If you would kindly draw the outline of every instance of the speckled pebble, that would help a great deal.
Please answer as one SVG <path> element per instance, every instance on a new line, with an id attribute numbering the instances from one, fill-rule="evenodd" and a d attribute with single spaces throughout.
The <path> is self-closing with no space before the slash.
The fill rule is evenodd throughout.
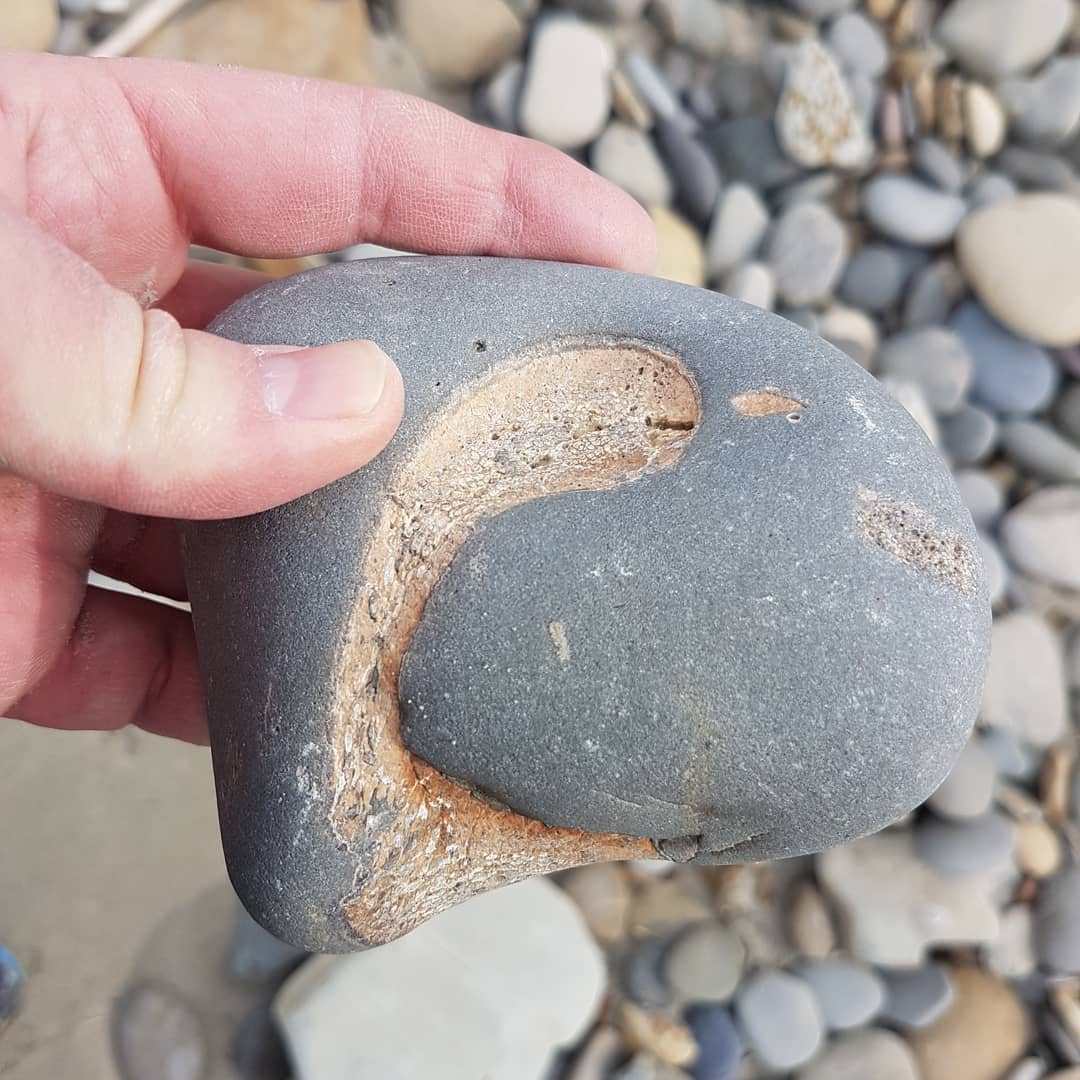
<path id="1" fill-rule="evenodd" d="M 937 414 L 948 414 L 958 409 L 965 399 L 972 379 L 973 363 L 967 348 L 957 335 L 942 327 L 925 327 L 898 334 L 882 343 L 875 361 L 876 367 L 882 374 L 917 383 L 922 390 L 931 409 Z"/>
<path id="2" fill-rule="evenodd" d="M 824 1037 L 824 1021 L 814 992 L 806 982 L 786 972 L 772 970 L 756 972 L 740 985 L 735 1000 L 736 1013 L 749 1047 L 766 1067 L 781 1071 L 794 1069 L 808 1062 L 821 1047 Z"/>
<path id="3" fill-rule="evenodd" d="M 1071 482 L 1080 481 L 1080 446 L 1060 434 L 1050 425 L 1038 420 L 1023 418 L 1005 420 L 1001 429 L 1001 444 L 1004 451 L 1019 468 L 1042 480 L 1050 482 Z"/>
<path id="4" fill-rule="evenodd" d="M 946 779 L 928 801 L 931 808 L 938 814 L 947 818 L 963 819 L 979 817 L 989 809 L 993 798 L 996 780 L 996 770 L 993 758 L 979 742 L 974 740 L 969 743 Z"/>
<path id="5" fill-rule="evenodd" d="M 1044 489 L 1031 495 L 1008 512 L 1002 522 L 1001 535 L 1004 548 L 1011 561 L 1022 571 L 1041 581 L 1066 589 L 1080 590 L 1080 490 L 1073 486 L 1062 485 Z"/>
<path id="6" fill-rule="evenodd" d="M 666 956 L 664 970 L 668 982 L 674 991 L 686 999 L 701 1002 L 725 1002 L 732 996 L 741 978 L 746 958 L 746 949 L 739 937 L 731 930 L 718 924 L 708 923 L 691 928 L 677 939 Z"/>
<path id="7" fill-rule="evenodd" d="M 941 419 L 940 427 L 942 446 L 956 466 L 963 467 L 978 464 L 990 456 L 997 446 L 1000 434 L 1000 424 L 993 414 L 975 405 L 965 403 L 954 413 Z"/>
<path id="8" fill-rule="evenodd" d="M 963 340 L 974 361 L 972 400 L 1001 415 L 1027 415 L 1045 408 L 1052 400 L 1060 379 L 1059 368 L 1047 351 L 1034 343 L 1017 337 L 991 318 L 979 304 L 971 301 L 961 307 L 949 321 L 948 327 Z"/>
<path id="9" fill-rule="evenodd" d="M 903 1028 L 916 1029 L 930 1025 L 947 1012 L 955 999 L 947 967 L 940 964 L 928 964 L 920 967 L 882 969 L 881 974 L 886 990 L 886 996 L 880 1018 L 884 1022 Z"/>
<path id="10" fill-rule="evenodd" d="M 805 959 L 796 964 L 793 972 L 812 986 L 827 1027 L 833 1031 L 845 1030 L 866 1025 L 876 1017 L 884 1003 L 885 991 L 882 981 L 874 971 L 866 966 L 840 958 Z"/>
<path id="11" fill-rule="evenodd" d="M 706 264 L 710 278 L 715 279 L 756 255 L 767 232 L 770 221 L 769 211 L 756 191 L 745 183 L 737 182 L 727 186 L 719 197 L 706 242 Z"/>
<path id="12" fill-rule="evenodd" d="M 828 298 L 844 270 L 848 253 L 848 238 L 844 226 L 828 208 L 820 204 L 808 202 L 798 204 L 784 211 L 775 225 L 768 242 L 767 255 L 768 263 L 775 276 L 778 295 L 791 305 L 819 303 Z"/>
<path id="13" fill-rule="evenodd" d="M 915 850 L 919 857 L 935 872 L 947 878 L 956 878 L 972 876 L 998 867 L 1011 857 L 1015 844 L 1015 826 L 1001 814 L 990 812 L 979 817 L 961 821 L 924 820 L 913 830 Z"/>
<path id="14" fill-rule="evenodd" d="M 862 208 L 870 223 L 883 234 L 901 242 L 918 246 L 933 247 L 946 243 L 952 238 L 967 211 L 967 204 L 959 196 L 938 190 L 910 176 L 898 175 L 881 175 L 868 182 L 862 190 Z"/>

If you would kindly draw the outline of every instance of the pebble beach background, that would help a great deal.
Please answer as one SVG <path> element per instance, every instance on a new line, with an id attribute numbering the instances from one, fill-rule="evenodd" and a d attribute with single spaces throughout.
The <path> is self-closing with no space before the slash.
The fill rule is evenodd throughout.
<path id="1" fill-rule="evenodd" d="M 914 417 L 951 466 L 980 534 L 995 605 L 991 666 L 977 732 L 951 775 L 926 805 L 889 830 L 808 859 L 708 870 L 651 863 L 597 865 L 483 896 L 386 948 L 349 958 L 304 957 L 272 940 L 240 913 L 223 875 L 205 757 L 134 733 L 83 737 L 0 726 L 0 759 L 16 763 L 0 791 L 0 820 L 29 823 L 0 837 L 0 1073 L 22 1080 L 123 1077 L 127 1080 L 331 1080 L 423 1077 L 427 1080 L 752 1080 L 1080 1080 L 1080 450 L 1080 4 L 1063 0 L 559 0 L 268 0 L 2 0 L 0 47 L 227 62 L 397 88 L 565 149 L 648 207 L 660 234 L 660 276 L 716 289 L 781 314 L 823 336 L 877 376 Z M 43 770 L 61 778 L 85 817 L 74 824 L 40 794 Z M 379 254 L 368 247 L 260 267 L 278 275 L 328 260 Z"/>

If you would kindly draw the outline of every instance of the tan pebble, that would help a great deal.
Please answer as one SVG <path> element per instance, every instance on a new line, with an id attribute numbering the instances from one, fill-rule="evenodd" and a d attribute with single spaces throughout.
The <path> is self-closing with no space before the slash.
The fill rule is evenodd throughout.
<path id="1" fill-rule="evenodd" d="M 1072 979 L 1053 986 L 1048 993 L 1051 1007 L 1074 1042 L 1080 1045 L 1080 980 Z"/>
<path id="2" fill-rule="evenodd" d="M 899 0 L 867 0 L 867 10 L 871 17 L 879 21 L 887 21 L 892 18 L 896 11 L 898 6 Z"/>
<path id="3" fill-rule="evenodd" d="M 776 36 L 785 41 L 792 42 L 797 42 L 816 35 L 817 30 L 816 25 L 811 21 L 781 10 L 773 10 L 771 14 L 771 23 Z"/>
<path id="4" fill-rule="evenodd" d="M 1018 825 L 1016 832 L 1015 860 L 1020 870 L 1033 878 L 1042 879 L 1052 876 L 1060 868 L 1063 855 L 1062 843 L 1057 833 L 1047 824 L 1041 821 L 1026 821 Z"/>
<path id="5" fill-rule="evenodd" d="M 629 915 L 630 931 L 636 938 L 669 932 L 691 923 L 708 919 L 712 913 L 707 894 L 699 882 L 700 892 L 688 888 L 681 879 L 674 876 L 666 878 L 650 880 L 641 885 L 633 899 Z"/>
<path id="6" fill-rule="evenodd" d="M 664 207 L 655 207 L 650 212 L 657 232 L 658 254 L 656 276 L 677 282 L 703 287 L 705 279 L 705 266 L 703 246 L 697 230 L 684 218 L 675 212 Z"/>
<path id="7" fill-rule="evenodd" d="M 823 958 L 828 956 L 837 948 L 836 933 L 828 906 L 816 885 L 809 881 L 802 881 L 795 887 L 789 911 L 788 932 L 792 943 L 801 954 L 813 958 Z"/>
<path id="8" fill-rule="evenodd" d="M 985 970 L 972 966 L 954 966 L 949 970 L 954 992 L 954 1005 L 938 1020 L 925 1029 L 911 1032 L 907 1035 L 919 1065 L 921 1080 L 998 1080 L 1026 1049 L 1030 1035 L 1028 1014 L 1021 1002 L 1006 983 Z"/>
<path id="9" fill-rule="evenodd" d="M 890 27 L 890 38 L 894 44 L 900 45 L 923 35 L 928 27 L 932 13 L 926 0 L 901 0 Z"/>
<path id="10" fill-rule="evenodd" d="M 33 51 L 42 51 L 48 48 L 52 42 L 58 28 L 58 15 L 55 0 L 5 0 L 0 7 L 0 48 Z"/>
<path id="11" fill-rule="evenodd" d="M 1070 779 L 1072 774 L 1074 754 L 1069 747 L 1062 745 L 1057 745 L 1050 748 L 1044 756 L 1040 772 L 1039 785 L 1040 797 L 1047 820 L 1055 824 L 1064 824 L 1068 819 Z"/>
<path id="12" fill-rule="evenodd" d="M 927 132 L 935 130 L 937 123 L 936 90 L 936 76 L 931 70 L 924 70 L 909 83 L 911 98 L 920 127 Z"/>
<path id="13" fill-rule="evenodd" d="M 988 88 L 977 82 L 970 82 L 964 88 L 962 101 L 964 132 L 970 150 L 976 157 L 985 158 L 995 155 L 1004 145 L 1008 125 L 1005 111 L 997 98 Z"/>
<path id="14" fill-rule="evenodd" d="M 599 863 L 571 870 L 559 883 L 578 905 L 593 936 L 601 943 L 611 943 L 625 936 L 628 927 L 631 898 L 629 882 L 622 866 L 616 863 Z"/>
<path id="15" fill-rule="evenodd" d="M 938 134 L 948 142 L 958 142 L 964 137 L 965 129 L 963 107 L 963 81 L 956 76 L 946 75 L 938 79 L 935 88 L 935 103 L 936 125 Z"/>
<path id="16" fill-rule="evenodd" d="M 617 68 L 612 72 L 612 98 L 614 110 L 618 118 L 644 132 L 653 126 L 654 120 L 653 112 L 621 69 Z"/>
<path id="17" fill-rule="evenodd" d="M 631 1049 L 646 1051 L 666 1063 L 677 1066 L 689 1065 L 696 1061 L 698 1054 L 698 1046 L 693 1034 L 688 1027 L 662 1014 L 649 1012 L 630 1002 L 624 1002 L 621 1007 L 619 1017 L 625 1040 Z"/>

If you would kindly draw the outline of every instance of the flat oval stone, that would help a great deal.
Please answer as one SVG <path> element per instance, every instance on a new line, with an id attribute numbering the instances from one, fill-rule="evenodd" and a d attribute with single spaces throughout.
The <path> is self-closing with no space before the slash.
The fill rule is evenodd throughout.
<path id="1" fill-rule="evenodd" d="M 886 989 L 886 998 L 880 1017 L 885 1023 L 910 1029 L 923 1028 L 933 1023 L 948 1011 L 954 1000 L 954 992 L 947 968 L 937 963 L 906 969 L 884 969 L 881 973 Z"/>
<path id="2" fill-rule="evenodd" d="M 810 985 L 816 996 L 827 1027 L 831 1030 L 844 1030 L 862 1026 L 868 1023 L 879 1013 L 886 995 L 881 980 L 869 967 L 838 958 L 805 959 L 795 967 L 795 973 Z"/>
<path id="3" fill-rule="evenodd" d="M 976 464 L 986 459 L 996 447 L 1000 436 L 1000 428 L 997 418 L 991 413 L 977 406 L 965 403 L 954 413 L 941 419 L 940 428 L 942 445 L 956 466 L 961 467 Z"/>
<path id="4" fill-rule="evenodd" d="M 920 824 L 913 832 L 916 853 L 934 871 L 944 877 L 950 878 L 970 876 L 999 866 L 1012 853 L 1015 843 L 1015 826 L 1002 815 L 992 812 L 964 821 L 942 821 L 930 819 Z"/>
<path id="5" fill-rule="evenodd" d="M 910 176 L 898 175 L 880 175 L 864 186 L 862 196 L 863 211 L 871 224 L 883 234 L 901 242 L 922 247 L 934 247 L 950 240 L 967 211 L 967 204 L 959 196 L 935 189 Z"/>
<path id="6" fill-rule="evenodd" d="M 816 1060 L 797 1074 L 797 1080 L 919 1080 L 919 1072 L 912 1052 L 901 1038 L 892 1032 L 877 1029 L 851 1032 L 831 1042 Z"/>
<path id="7" fill-rule="evenodd" d="M 814 993 L 808 983 L 784 971 L 766 970 L 754 974 L 740 986 L 735 1003 L 736 1014 L 750 1048 L 766 1068 L 785 1072 L 808 1062 L 821 1046 L 825 1036 L 824 1021 Z"/>
<path id="8" fill-rule="evenodd" d="M 445 904 L 545 867 L 659 854 L 678 861 L 733 863 L 806 853 L 872 831 L 901 816 L 936 789 L 964 745 L 976 713 L 987 655 L 990 615 L 971 522 L 947 469 L 911 420 L 871 376 L 830 346 L 784 320 L 704 290 L 596 268 L 500 259 L 407 257 L 342 263 L 275 283 L 242 299 L 214 327 L 237 341 L 303 344 L 358 338 L 376 339 L 401 366 L 408 405 L 398 436 L 370 466 L 308 497 L 251 518 L 185 525 L 185 553 L 207 693 L 229 869 L 247 907 L 280 938 L 323 950 L 394 937 Z M 419 858 L 426 828 L 469 831 L 469 844 L 431 837 L 438 861 L 380 860 L 397 843 Z"/>

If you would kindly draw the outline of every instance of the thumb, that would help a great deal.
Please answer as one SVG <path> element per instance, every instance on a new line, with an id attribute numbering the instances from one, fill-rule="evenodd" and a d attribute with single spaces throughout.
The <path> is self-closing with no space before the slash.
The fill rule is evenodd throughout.
<path id="1" fill-rule="evenodd" d="M 0 205 L 0 327 L 0 468 L 24 477 L 55 493 L 131 512 L 173 517 L 225 517 L 255 512 L 299 496 L 361 467 L 386 445 L 400 421 L 403 394 L 400 374 L 387 356 L 372 342 L 347 342 L 308 349 L 237 344 L 202 332 L 182 330 L 170 314 L 143 310 L 132 297 L 109 286 L 95 270 L 28 221 Z"/>

